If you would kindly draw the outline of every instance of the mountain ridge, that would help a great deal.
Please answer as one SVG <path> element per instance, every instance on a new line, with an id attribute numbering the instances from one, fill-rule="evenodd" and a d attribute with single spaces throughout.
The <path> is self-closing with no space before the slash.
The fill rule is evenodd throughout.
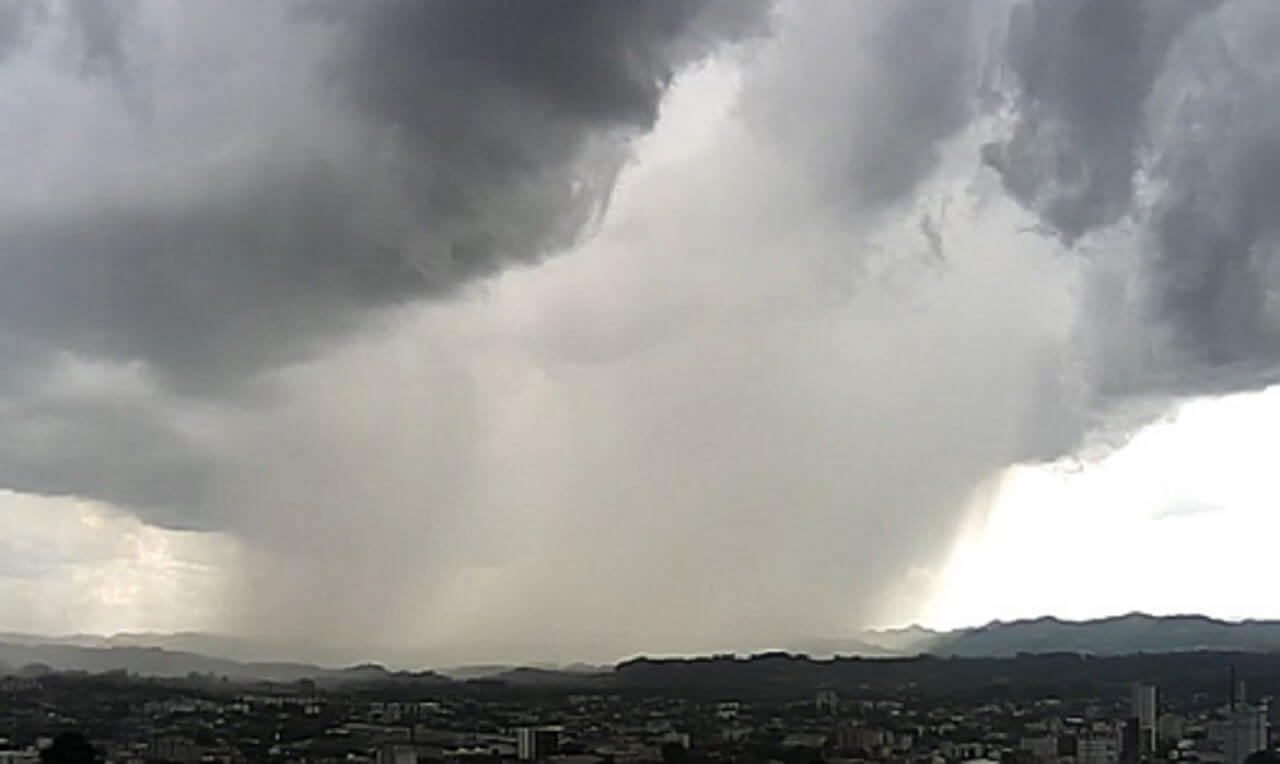
<path id="1" fill-rule="evenodd" d="M 156 632 L 122 632 L 110 635 L 79 634 L 47 636 L 17 632 L 0 632 L 0 665 L 15 670 L 30 664 L 44 664 L 54 669 L 97 672 L 120 671 L 150 676 L 183 676 L 193 673 L 247 680 L 294 682 L 306 679 L 321 682 L 362 680 L 379 681 L 415 676 L 420 681 L 461 682 L 483 679 L 516 683 L 561 683 L 571 677 L 605 674 L 617 670 L 615 665 L 528 663 L 493 663 L 438 666 L 426 672 L 389 669 L 367 657 L 379 653 L 398 655 L 404 664 L 426 653 L 409 648 L 392 650 L 341 648 L 187 631 L 169 634 Z M 1022 654 L 1071 653 L 1102 656 L 1203 651 L 1280 652 L 1280 621 L 1263 619 L 1226 620 L 1198 614 L 1160 616 L 1137 612 L 1076 621 L 1051 616 L 991 622 L 984 625 L 947 631 L 932 630 L 918 625 L 892 629 L 866 630 L 850 636 L 798 640 L 789 646 L 755 653 L 883 659 L 926 655 L 963 658 L 1013 657 Z M 291 650 L 308 656 L 308 660 L 286 659 Z M 309 660 L 317 655 L 331 660 Z"/>
<path id="2" fill-rule="evenodd" d="M 1196 614 L 1157 616 L 1136 611 L 1120 615 L 1077 621 L 1065 620 L 1052 616 L 991 623 L 981 627 L 944 632 L 922 650 L 937 655 L 964 657 L 1007 657 L 1022 652 L 1072 652 L 1097 655 L 1114 655 L 1150 652 L 1181 652 L 1201 650 L 1220 650 L 1252 652 L 1271 652 L 1280 650 L 1280 621 L 1259 619 L 1232 621 Z"/>

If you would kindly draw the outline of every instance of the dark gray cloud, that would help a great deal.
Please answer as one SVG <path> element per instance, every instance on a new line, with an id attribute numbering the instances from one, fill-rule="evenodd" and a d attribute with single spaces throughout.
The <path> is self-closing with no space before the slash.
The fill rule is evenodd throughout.
<path id="1" fill-rule="evenodd" d="M 1163 69 L 1169 46 L 1193 16 L 1213 9 L 1213 0 L 1140 1 L 1078 0 L 1036 0 L 1015 5 L 1010 13 L 1005 50 L 1005 70 L 1012 80 L 1015 120 L 1012 136 L 1005 142 L 987 147 L 984 159 L 999 172 L 1010 194 L 1041 214 L 1047 223 L 1070 242 L 1097 227 L 1112 223 L 1129 212 L 1144 133 L 1146 99 Z"/>
<path id="2" fill-rule="evenodd" d="M 0 406 L 0 426 L 8 434 L 0 448 L 0 483 L 8 490 L 46 495 L 84 496 L 134 509 L 154 523 L 178 527 L 221 527 L 226 519 L 208 514 L 209 506 L 202 501 L 211 475 L 198 443 L 175 429 L 172 422 L 157 416 L 152 404 L 137 405 L 115 401 L 51 401 L 25 401 L 18 407 Z"/>
<path id="3" fill-rule="evenodd" d="M 101 153 L 62 198 L 0 212 L 0 325 L 60 349 L 150 363 L 173 382 L 208 387 L 307 354 L 309 343 L 371 309 L 422 295 L 439 295 L 511 263 L 532 262 L 569 243 L 606 201 L 631 139 L 652 126 L 660 97 L 676 71 L 721 43 L 761 28 L 763 4 L 657 1 L 621 4 L 400 2 L 280 5 L 220 3 L 216 12 L 168 9 L 177 15 L 215 15 L 225 23 L 257 17 L 276 33 L 274 58 L 252 59 L 253 50 L 202 51 L 200 40 L 185 41 L 191 60 L 169 61 L 155 29 L 121 3 L 75 0 L 65 4 L 67 24 L 77 32 L 84 74 L 110 73 L 149 104 L 144 112 L 122 97 L 120 140 L 134 156 L 113 162 L 111 136 L 99 137 Z M 274 82 L 299 100 L 287 104 L 256 98 L 252 77 Z M 343 123 L 342 135 L 321 146 L 300 147 L 322 123 Z M 174 90 L 163 70 L 200 67 L 190 89 Z M 8 8 L 0 26 L 17 29 L 25 11 Z M 192 18 L 183 33 L 200 37 L 203 18 Z M 217 67 L 247 59 L 220 79 Z M 84 125 L 81 142 L 95 142 L 92 126 Z M 247 147 L 229 167 L 226 154 Z"/>
<path id="4" fill-rule="evenodd" d="M 1156 158 L 1151 176 L 1159 191 L 1149 218 L 1155 254 L 1148 263 L 1153 313 L 1174 328 L 1174 357 L 1194 367 L 1212 369 L 1275 364 L 1280 358 L 1280 111 L 1274 105 L 1280 95 L 1279 57 L 1267 40 L 1280 31 L 1280 13 L 1270 6 L 1245 2 L 1225 9 L 1182 41 L 1179 61 L 1160 91 L 1152 116 L 1163 128 L 1152 131 Z"/>
<path id="5" fill-rule="evenodd" d="M 475 120 L 504 99 L 531 120 L 527 136 L 513 135 L 485 148 L 501 149 L 493 160 L 520 163 L 561 162 L 581 138 L 581 128 L 606 124 L 650 126 L 656 118 L 659 99 L 680 67 L 702 56 L 719 41 L 759 30 L 764 2 L 727 3 L 710 0 L 653 0 L 628 4 L 554 2 L 513 4 L 492 0 L 465 3 L 376 0 L 358 7 L 342 2 L 332 8 L 333 17 L 351 24 L 350 46 L 340 58 L 337 76 L 354 84 L 357 98 L 391 122 L 403 125 L 426 140 L 456 142 L 470 154 L 481 153 L 466 145 L 495 128 Z M 519 145 L 522 139 L 566 144 L 548 158 Z M 554 122 L 564 130 L 548 136 L 536 126 L 542 119 Z M 443 114 L 438 99 L 444 99 L 456 112 Z M 465 127 L 481 128 L 481 135 L 467 134 Z"/>
<path id="6" fill-rule="evenodd" d="M 82 49 L 83 65 L 86 71 L 91 73 L 104 72 L 118 76 L 128 64 L 122 25 L 128 24 L 128 18 L 132 11 L 128 3 L 118 0 L 69 0 L 67 6 L 72 24 L 78 33 Z"/>
<path id="7" fill-rule="evenodd" d="M 1276 312 L 1277 274 L 1275 210 L 1280 124 L 1272 108 L 1280 82 L 1271 74 L 1274 56 L 1262 30 L 1275 30 L 1277 10 L 1263 2 L 1172 2 L 1036 1 L 1017 4 L 1011 11 L 1003 70 L 1010 80 L 1013 126 L 1009 139 L 985 147 L 984 160 L 998 171 L 1007 190 L 1069 244 L 1114 224 L 1131 221 L 1139 238 L 1128 251 L 1099 252 L 1097 256 L 1130 259 L 1133 267 L 1117 283 L 1114 271 L 1091 286 L 1099 309 L 1139 327 L 1132 333 L 1114 323 L 1099 330 L 1108 368 L 1099 370 L 1098 388 L 1110 394 L 1222 392 L 1251 388 L 1277 376 L 1267 371 L 1280 359 L 1280 326 Z M 1133 297 L 1128 317 L 1119 305 L 1127 290 Z"/>
<path id="8" fill-rule="evenodd" d="M 23 0 L 4 0 L 0 5 L 0 60 L 23 42 L 27 31 L 28 25 L 40 7 Z"/>
<path id="9" fill-rule="evenodd" d="M 567 246 L 607 199 L 626 150 L 625 142 L 653 126 L 661 97 L 677 71 L 711 51 L 717 43 L 762 30 L 766 3 L 664 0 L 635 3 L 509 3 L 493 0 L 468 3 L 379 1 L 361 6 L 340 3 L 334 17 L 347 25 L 333 71 L 346 96 L 393 130 L 395 144 L 406 152 L 396 156 L 397 172 L 415 218 L 449 233 L 436 252 L 420 253 L 431 262 L 409 264 L 429 267 L 427 287 L 438 288 Z"/>
<path id="10" fill-rule="evenodd" d="M 355 311 L 452 285 L 464 275 L 457 272 L 426 278 L 392 242 L 378 243 L 379 232 L 361 227 L 354 201 L 336 169 L 319 160 L 314 164 L 200 193 L 195 199 L 157 200 L 147 206 L 107 201 L 78 212 L 71 220 L 55 215 L 14 225 L 4 240 L 3 279 L 0 283 L 0 321 L 7 331 L 44 346 L 112 359 L 145 361 L 176 383 L 207 389 L 237 382 L 247 373 L 302 357 L 317 338 L 351 320 Z"/>
<path id="11" fill-rule="evenodd" d="M 246 403 L 262 374 L 309 358 L 380 311 L 420 298 L 448 297 L 461 285 L 511 265 L 536 261 L 571 242 L 605 204 L 633 140 L 652 127 L 662 95 L 676 72 L 725 43 L 765 29 L 766 3 L 666 0 L 625 3 L 374 2 L 224 3 L 203 7 L 67 0 L 45 6 L 22 2 L 0 4 L 0 72 L 21 118 L 10 121 L 2 143 L 12 182 L 0 196 L 0 344 L 6 351 L 0 378 L 0 420 L 10 436 L 0 451 L 0 485 L 19 491 L 87 496 L 134 508 L 150 521 L 180 527 L 219 528 L 236 521 L 207 494 L 225 466 L 175 423 L 186 409 L 233 397 Z M 114 400 L 111 393 L 59 396 L 47 393 L 67 356 L 102 360 L 107 369 L 138 368 L 150 399 Z"/>
<path id="12" fill-rule="evenodd" d="M 213 406 L 162 394 L 147 380 L 141 364 L 108 367 L 76 360 L 68 354 L 51 355 L 43 351 L 25 352 L 22 345 L 0 342 L 6 360 L 13 368 L 0 391 L 0 428 L 7 434 L 0 446 L 0 485 L 5 490 L 44 495 L 85 497 L 132 509 L 150 521 L 169 526 L 205 528 L 226 526 L 227 519 L 208 498 L 216 473 L 206 416 Z"/>

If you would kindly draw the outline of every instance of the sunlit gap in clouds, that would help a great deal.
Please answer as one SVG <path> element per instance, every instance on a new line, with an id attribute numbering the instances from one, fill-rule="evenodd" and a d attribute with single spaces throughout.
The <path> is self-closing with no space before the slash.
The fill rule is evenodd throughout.
<path id="1" fill-rule="evenodd" d="M 0 611 L 5 615 L 4 630 L 51 634 L 78 632 L 109 634 L 123 631 L 156 630 L 216 629 L 220 623 L 226 584 L 237 563 L 237 544 L 226 535 L 160 529 L 105 505 L 77 499 L 26 495 L 0 491 Z"/>
<path id="2" fill-rule="evenodd" d="M 1280 605 L 1263 582 L 1274 573 L 1274 541 L 1280 530 L 1274 499 L 1280 487 L 1273 456 L 1280 451 L 1280 386 L 1262 391 L 1187 402 L 1162 421 L 1144 428 L 1116 451 L 1093 461 L 1014 466 L 1004 473 L 988 505 L 976 508 L 945 565 L 937 570 L 934 594 L 918 619 L 927 626 L 949 628 L 1048 615 L 1078 619 L 1116 615 L 1138 609 L 1158 615 L 1197 613 L 1228 619 L 1280 617 Z"/>

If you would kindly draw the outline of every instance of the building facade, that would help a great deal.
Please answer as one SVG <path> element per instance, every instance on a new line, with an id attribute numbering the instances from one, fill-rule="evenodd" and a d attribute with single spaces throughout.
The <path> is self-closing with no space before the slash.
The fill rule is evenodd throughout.
<path id="1" fill-rule="evenodd" d="M 538 761 L 557 754 L 559 750 L 561 727 L 541 726 L 543 727 L 521 727 L 516 730 L 516 740 L 517 758 L 521 761 Z"/>
<path id="2" fill-rule="evenodd" d="M 1255 752 L 1267 750 L 1269 742 L 1269 710 L 1266 705 L 1253 705 L 1245 703 L 1238 703 L 1229 712 L 1223 727 L 1223 756 L 1224 764 L 1242 764 L 1247 757 Z"/>

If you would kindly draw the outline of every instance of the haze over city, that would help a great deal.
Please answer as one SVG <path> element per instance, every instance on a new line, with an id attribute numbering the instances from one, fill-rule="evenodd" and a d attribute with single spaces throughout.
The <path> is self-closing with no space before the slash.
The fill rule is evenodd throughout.
<path id="1" fill-rule="evenodd" d="M 945 628 L 1047 614 L 1080 619 L 1135 611 L 1280 618 L 1274 583 L 1280 432 L 1280 7 L 1271 0 L 977 0 L 522 2 L 0 1 L 0 629 L 44 634 L 197 631 L 293 643 L 421 649 L 448 661 L 609 661 L 629 655 L 765 649 L 910 622 Z"/>

